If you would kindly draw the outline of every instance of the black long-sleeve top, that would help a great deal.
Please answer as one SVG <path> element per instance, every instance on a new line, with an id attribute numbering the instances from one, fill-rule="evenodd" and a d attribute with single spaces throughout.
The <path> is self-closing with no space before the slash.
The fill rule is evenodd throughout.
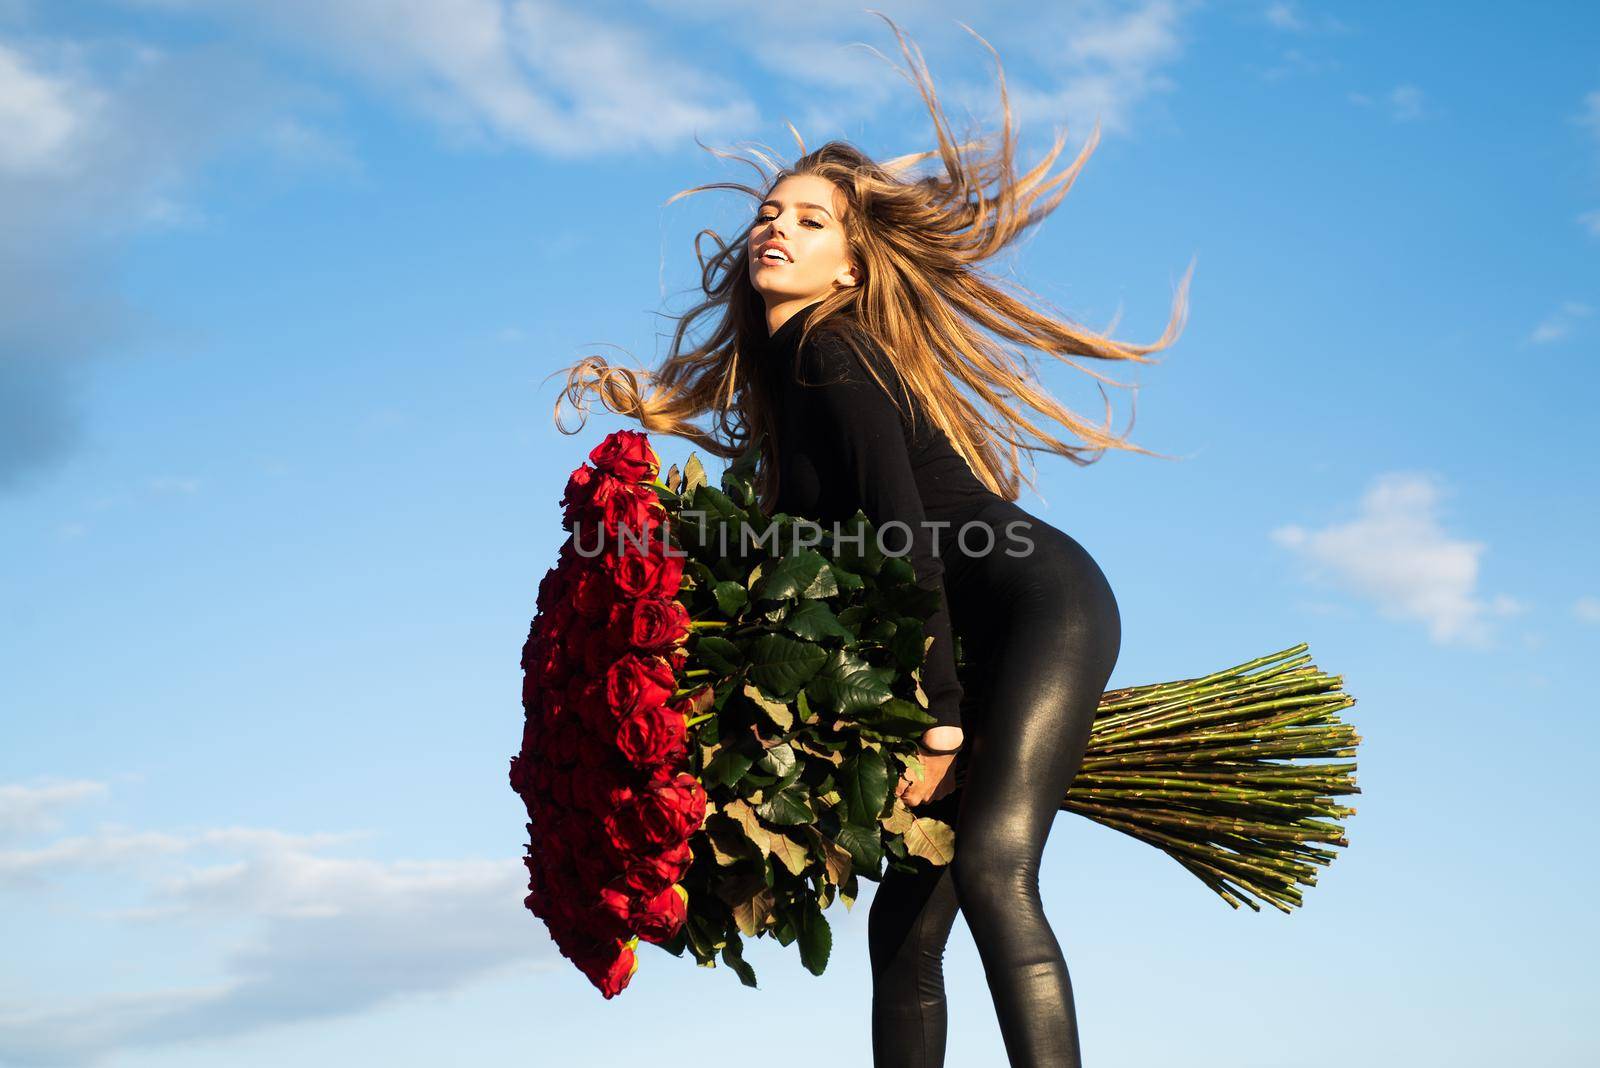
<path id="1" fill-rule="evenodd" d="M 870 342 L 866 352 L 886 383 L 911 403 L 906 416 L 862 364 L 862 359 L 843 339 L 820 323 L 800 352 L 799 334 L 818 301 L 794 313 L 769 338 L 761 361 L 775 409 L 778 452 L 777 510 L 827 523 L 846 520 L 860 508 L 877 528 L 896 519 L 910 526 L 909 560 L 921 586 L 939 593 L 939 606 L 926 622 L 926 633 L 934 638 L 922 667 L 921 684 L 938 725 L 960 725 L 963 690 L 955 669 L 943 560 L 963 523 L 987 503 L 1003 499 L 981 482 L 944 434 L 904 390 L 889 358 Z M 906 542 L 905 531 L 895 529 L 884 534 L 882 544 L 893 551 Z"/>

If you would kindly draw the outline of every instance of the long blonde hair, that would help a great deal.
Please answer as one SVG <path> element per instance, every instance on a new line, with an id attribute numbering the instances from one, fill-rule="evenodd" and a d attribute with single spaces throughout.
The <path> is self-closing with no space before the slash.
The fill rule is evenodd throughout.
<path id="1" fill-rule="evenodd" d="M 1125 387 L 1071 360 L 1070 355 L 1158 364 L 1146 354 L 1167 348 L 1181 332 L 1193 262 L 1180 283 L 1167 329 L 1156 343 L 1142 346 L 1121 342 L 1041 311 L 1006 292 L 1000 279 L 986 276 L 978 267 L 1055 209 L 1098 143 L 1098 124 L 1069 169 L 1046 178 L 1066 140 L 1062 131 L 1045 159 L 1019 177 L 1013 163 L 1015 140 L 1003 71 L 995 54 L 1003 114 L 999 146 L 988 151 L 988 138 L 960 142 L 951 135 L 920 52 L 888 16 L 913 80 L 934 122 L 938 148 L 877 163 L 849 142 L 832 141 L 809 153 L 791 123 L 801 156 L 787 169 L 756 149 L 747 158 L 710 148 L 709 152 L 754 166 L 765 181 L 757 187 L 719 181 L 681 191 L 666 202 L 715 188 L 747 193 L 758 206 L 784 177 L 803 174 L 829 179 L 844 197 L 848 252 L 863 279 L 824 298 L 803 325 L 801 342 L 822 324 L 839 329 L 852 348 L 875 345 L 982 482 L 1009 501 L 1020 495 L 1021 451 L 1048 451 L 1087 466 L 1111 447 L 1160 456 L 1111 433 L 1109 399 L 1105 429 L 1081 418 L 1043 392 L 1029 364 L 983 333 L 1051 355 L 1103 382 Z M 761 437 L 756 479 L 762 503 L 770 509 L 777 496 L 775 412 L 758 363 L 768 332 L 764 301 L 750 281 L 747 240 L 727 244 L 711 229 L 695 235 L 704 300 L 679 318 L 668 357 L 654 372 L 615 366 L 595 354 L 566 369 L 567 383 L 555 405 L 556 424 L 566 433 L 560 417 L 563 399 L 582 412 L 591 391 L 613 412 L 633 418 L 646 430 L 682 437 L 725 459 L 739 456 Z M 907 173 L 915 164 L 938 155 L 944 173 L 917 177 Z M 707 316 L 713 325 L 706 341 L 687 343 L 692 326 Z M 1071 445 L 1041 424 L 1057 423 L 1085 444 Z M 709 259 L 701 253 L 700 238 L 709 236 L 718 246 Z M 713 421 L 709 431 L 693 422 L 709 413 Z M 862 363 L 883 384 L 870 359 Z"/>

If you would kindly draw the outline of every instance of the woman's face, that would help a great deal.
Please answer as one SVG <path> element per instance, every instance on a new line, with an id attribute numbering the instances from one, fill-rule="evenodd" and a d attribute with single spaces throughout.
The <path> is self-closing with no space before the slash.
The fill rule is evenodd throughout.
<path id="1" fill-rule="evenodd" d="M 800 307 L 830 295 L 836 286 L 857 285 L 858 275 L 849 258 L 843 219 L 843 195 L 830 180 L 813 175 L 792 175 L 777 183 L 760 209 L 748 235 L 751 283 L 763 296 L 769 311 L 781 305 Z"/>

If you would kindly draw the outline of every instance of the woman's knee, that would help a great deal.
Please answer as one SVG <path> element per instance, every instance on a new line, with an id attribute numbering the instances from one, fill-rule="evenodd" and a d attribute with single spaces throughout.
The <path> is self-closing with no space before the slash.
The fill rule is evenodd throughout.
<path id="1" fill-rule="evenodd" d="M 963 911 L 969 913 L 980 911 L 990 906 L 1006 908 L 1027 893 L 1037 893 L 1038 851 L 1032 841 L 1023 836 L 988 835 L 976 841 L 958 842 L 951 866 L 951 874 Z"/>

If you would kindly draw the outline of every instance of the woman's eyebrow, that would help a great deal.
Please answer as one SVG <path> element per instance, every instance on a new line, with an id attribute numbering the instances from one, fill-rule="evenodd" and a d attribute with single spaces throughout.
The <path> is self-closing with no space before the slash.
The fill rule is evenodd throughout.
<path id="1" fill-rule="evenodd" d="M 809 208 L 821 211 L 833 218 L 832 213 L 826 208 L 821 205 L 807 202 L 797 202 L 796 206 L 800 208 Z M 781 209 L 782 205 L 778 201 L 769 199 L 763 202 L 760 207 L 772 206 Z"/>

